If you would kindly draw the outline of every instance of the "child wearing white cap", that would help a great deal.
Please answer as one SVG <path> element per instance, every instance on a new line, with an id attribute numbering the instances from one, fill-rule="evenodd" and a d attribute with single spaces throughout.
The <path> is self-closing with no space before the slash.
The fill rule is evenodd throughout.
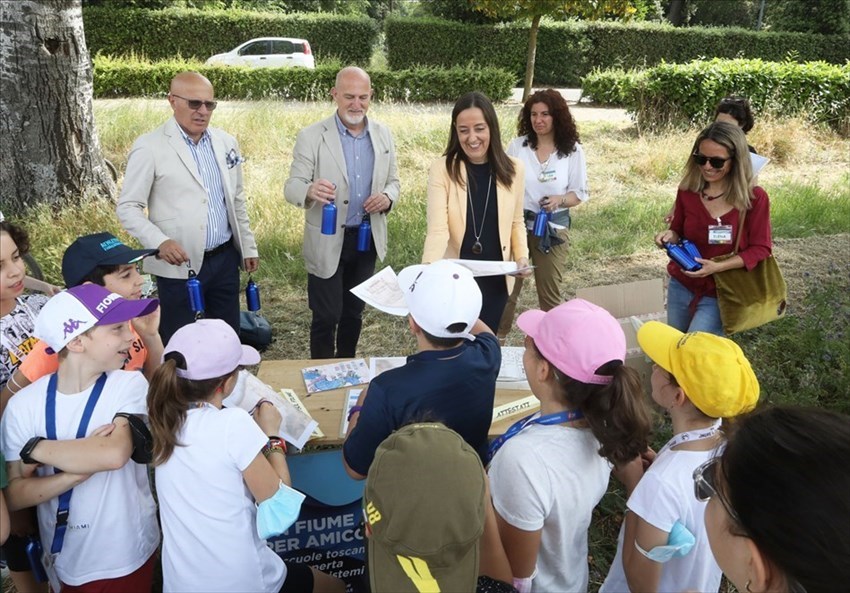
<path id="1" fill-rule="evenodd" d="M 147 381 L 141 373 L 121 371 L 133 339 L 127 321 L 155 310 L 159 301 L 148 299 L 130 301 L 91 283 L 59 293 L 47 302 L 36 319 L 34 333 L 60 356 L 58 373 L 43 377 L 12 397 L 2 418 L 2 448 L 7 461 L 9 484 L 6 492 L 12 510 L 37 505 L 41 542 L 47 557 L 45 566 L 56 589 L 61 581 L 63 591 L 85 591 L 95 580 L 100 591 L 150 590 L 155 556 L 160 538 L 145 464 L 150 458 L 150 437 L 140 416 L 146 416 Z"/>
<path id="2" fill-rule="evenodd" d="M 154 437 L 153 458 L 164 536 L 162 553 L 163 591 L 305 593 L 311 591 L 344 591 L 344 583 L 303 564 L 287 564 L 266 545 L 265 538 L 282 533 L 297 518 L 303 496 L 290 488 L 291 482 L 285 456 L 285 444 L 278 435 L 282 417 L 271 402 L 260 402 L 252 417 L 240 408 L 222 408 L 222 401 L 234 390 L 240 366 L 260 363 L 260 355 L 254 348 L 242 345 L 233 329 L 220 319 L 202 319 L 178 329 L 165 347 L 163 363 L 154 375 L 148 396 L 151 429 Z"/>
<path id="3" fill-rule="evenodd" d="M 409 312 L 408 319 L 410 330 L 417 339 L 418 353 L 408 357 L 406 365 L 385 372 L 373 379 L 351 411 L 349 429 L 343 448 L 343 459 L 347 472 L 355 479 L 364 479 L 378 447 L 393 431 L 415 420 L 441 422 L 462 436 L 478 453 L 482 460 L 486 457 L 488 431 L 491 423 L 496 380 L 501 363 L 501 351 L 496 336 L 479 318 L 483 296 L 471 273 L 467 268 L 446 260 L 440 260 L 431 264 L 410 266 L 401 271 L 398 278 Z"/>
<path id="4" fill-rule="evenodd" d="M 684 591 L 717 592 L 720 586 L 721 572 L 712 555 L 706 534 L 704 520 L 706 501 L 693 497 L 693 473 L 721 453 L 725 443 L 719 419 L 733 417 L 755 408 L 759 395 L 759 383 L 743 352 L 733 341 L 704 332 L 684 333 L 658 321 L 649 321 L 639 328 L 637 338 L 642 349 L 655 364 L 651 379 L 653 401 L 664 409 L 672 421 L 673 436 L 659 452 L 647 469 L 639 462 L 623 468 L 618 476 L 629 492 L 628 509 L 620 535 L 617 553 L 600 591 L 614 593 L 629 589 L 637 591 Z"/>
<path id="5" fill-rule="evenodd" d="M 489 471 L 492 495 L 500 533 L 513 573 L 514 585 L 521 593 L 588 590 L 587 533 L 593 509 L 606 492 L 612 464 L 623 465 L 647 451 L 650 421 L 637 371 L 624 366 L 627 342 L 619 323 L 607 311 L 582 299 L 575 299 L 547 311 L 529 310 L 518 317 L 517 326 L 526 333 L 523 363 L 533 394 L 541 401 L 541 411 L 519 421 L 490 445 L 492 460 Z"/>

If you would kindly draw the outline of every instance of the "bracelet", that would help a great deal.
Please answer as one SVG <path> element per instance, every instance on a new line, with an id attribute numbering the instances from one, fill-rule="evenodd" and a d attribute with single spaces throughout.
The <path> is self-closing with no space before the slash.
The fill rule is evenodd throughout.
<path id="1" fill-rule="evenodd" d="M 261 451 L 267 459 L 271 453 L 276 452 L 285 455 L 287 450 L 285 442 L 279 436 L 270 436 L 268 442 L 262 447 Z"/>
<path id="2" fill-rule="evenodd" d="M 43 437 L 37 436 L 29 439 L 20 451 L 20 457 L 22 462 L 26 464 L 38 464 L 39 462 L 31 457 L 34 449 L 42 440 L 47 440 Z"/>
<path id="3" fill-rule="evenodd" d="M 347 420 L 350 422 L 352 418 L 355 413 L 359 413 L 362 409 L 363 406 L 359 405 L 355 405 L 350 409 L 348 413 Z"/>

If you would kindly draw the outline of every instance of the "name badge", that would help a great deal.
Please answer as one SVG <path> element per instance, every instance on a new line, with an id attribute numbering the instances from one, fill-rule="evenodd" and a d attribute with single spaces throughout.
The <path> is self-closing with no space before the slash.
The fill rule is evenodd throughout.
<path id="1" fill-rule="evenodd" d="M 542 183 L 551 182 L 556 180 L 556 174 L 555 170 L 551 170 L 541 171 L 538 177 L 538 181 Z"/>
<path id="2" fill-rule="evenodd" d="M 732 243 L 732 225 L 710 225 L 708 228 L 708 244 L 728 244 Z"/>

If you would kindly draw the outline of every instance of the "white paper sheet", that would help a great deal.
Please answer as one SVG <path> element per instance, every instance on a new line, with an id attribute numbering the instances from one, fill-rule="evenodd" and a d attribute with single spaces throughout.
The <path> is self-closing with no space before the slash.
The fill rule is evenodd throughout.
<path id="1" fill-rule="evenodd" d="M 231 395 L 223 400 L 223 405 L 230 407 L 239 407 L 249 412 L 253 411 L 257 403 L 261 400 L 267 400 L 272 402 L 278 410 L 282 418 L 279 436 L 299 449 L 303 448 L 318 424 L 312 417 L 296 407 L 287 399 L 283 397 L 248 371 L 243 370 L 239 373 L 237 383 Z"/>

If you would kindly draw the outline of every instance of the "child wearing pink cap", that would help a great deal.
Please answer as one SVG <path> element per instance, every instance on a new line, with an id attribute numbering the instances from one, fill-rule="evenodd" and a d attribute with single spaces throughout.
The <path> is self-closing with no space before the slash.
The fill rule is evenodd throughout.
<path id="1" fill-rule="evenodd" d="M 266 545 L 265 538 L 282 533 L 297 518 L 303 496 L 292 489 L 283 442 L 278 435 L 282 417 L 271 402 L 260 402 L 252 417 L 240 408 L 222 408 L 222 401 L 234 390 L 240 366 L 259 364 L 261 355 L 252 347 L 242 345 L 233 329 L 221 319 L 202 319 L 176 330 L 165 347 L 163 363 L 154 374 L 148 395 L 149 417 L 154 440 L 153 457 L 164 538 L 162 550 L 163 584 L 164 592 L 256 591 L 270 593 L 302 593 L 312 591 L 344 591 L 344 583 L 303 564 L 287 564 Z M 264 519 L 276 519 L 271 531 Z"/>
<path id="2" fill-rule="evenodd" d="M 523 363 L 533 394 L 541 401 L 541 411 L 518 422 L 491 444 L 491 489 L 500 532 L 513 573 L 515 585 L 520 592 L 586 591 L 588 586 L 587 533 L 593 509 L 607 490 L 611 465 L 625 464 L 647 451 L 650 422 L 637 372 L 625 366 L 626 340 L 620 325 L 607 311 L 582 299 L 574 299 L 547 312 L 531 310 L 519 316 L 517 326 L 526 333 Z"/>

